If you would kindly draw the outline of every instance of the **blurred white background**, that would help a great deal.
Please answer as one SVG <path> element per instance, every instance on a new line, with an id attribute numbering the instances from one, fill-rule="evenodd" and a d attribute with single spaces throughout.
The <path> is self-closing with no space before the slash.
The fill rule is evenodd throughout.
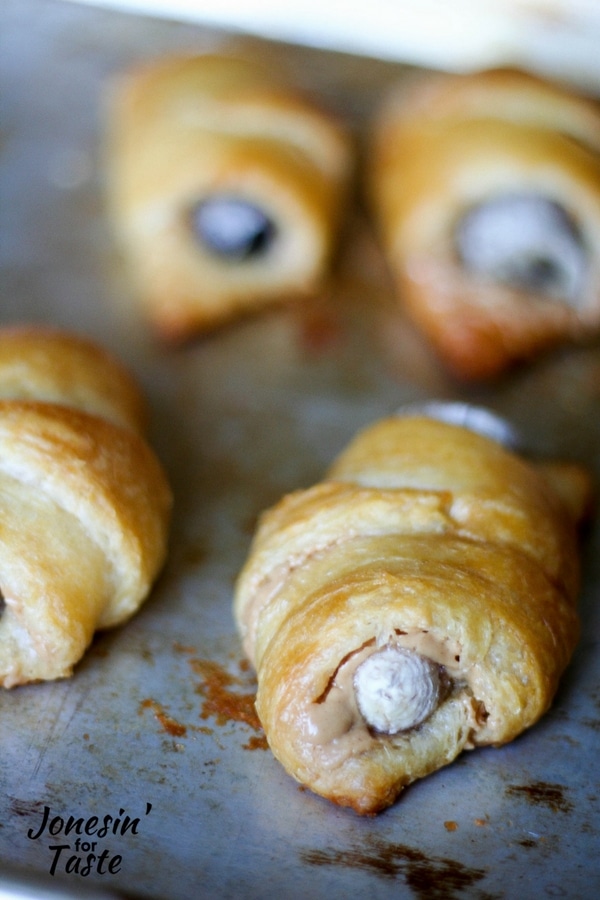
<path id="1" fill-rule="evenodd" d="M 462 71 L 496 65 L 513 65 L 556 76 L 595 92 L 600 92 L 600 0 L 435 0 L 288 0 L 284 3 L 279 0 L 70 0 L 77 2 L 220 27 L 279 40 L 438 68 Z"/>

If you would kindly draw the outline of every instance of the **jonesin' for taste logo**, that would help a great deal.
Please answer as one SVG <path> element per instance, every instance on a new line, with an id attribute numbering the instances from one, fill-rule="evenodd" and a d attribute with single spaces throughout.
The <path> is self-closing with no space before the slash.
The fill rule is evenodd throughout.
<path id="1" fill-rule="evenodd" d="M 33 827 L 28 830 L 27 837 L 35 842 L 44 836 L 53 842 L 48 846 L 51 856 L 49 872 L 52 877 L 58 873 L 75 874 L 85 877 L 91 874 L 116 874 L 121 870 L 122 855 L 113 850 L 114 839 L 128 834 L 138 835 L 141 821 L 140 816 L 132 818 L 121 808 L 116 816 L 111 815 L 82 817 L 53 815 L 50 807 L 44 806 L 42 820 L 38 827 Z M 152 803 L 146 803 L 145 817 L 151 813 Z M 112 842 L 107 845 L 107 837 Z"/>

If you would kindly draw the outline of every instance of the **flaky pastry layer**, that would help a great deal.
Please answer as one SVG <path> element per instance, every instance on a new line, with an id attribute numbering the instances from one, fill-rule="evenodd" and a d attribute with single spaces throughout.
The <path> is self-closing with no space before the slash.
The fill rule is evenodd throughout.
<path id="1" fill-rule="evenodd" d="M 383 420 L 362 432 L 340 456 L 322 483 L 289 495 L 263 515 L 248 558 L 237 582 L 234 613 L 246 651 L 258 674 L 257 708 L 272 750 L 289 773 L 318 794 L 368 815 L 391 804 L 406 785 L 452 761 L 463 749 L 508 742 L 537 721 L 549 707 L 579 634 L 576 600 L 579 582 L 576 524 L 589 500 L 589 482 L 575 465 L 537 467 L 485 437 L 455 426 L 414 415 Z M 406 651 L 439 672 L 440 694 L 426 720 L 393 733 L 380 733 L 357 706 L 354 679 L 361 663 L 384 648 Z"/>
<path id="2" fill-rule="evenodd" d="M 315 293 L 327 275 L 348 190 L 352 165 L 350 141 L 340 123 L 301 93 L 286 86 L 281 74 L 254 60 L 211 54 L 163 59 L 126 74 L 114 87 L 109 110 L 108 163 L 110 201 L 116 230 L 137 286 L 141 306 L 160 335 L 168 339 L 181 339 L 224 323 L 239 314 L 278 300 Z M 262 250 L 239 260 L 215 252 L 192 227 L 191 216 L 200 203 L 217 198 L 236 199 L 263 213 L 274 230 Z"/>
<path id="3" fill-rule="evenodd" d="M 368 173 L 368 192 L 385 254 L 397 285 L 399 300 L 451 370 L 468 380 L 495 376 L 517 362 L 527 360 L 558 343 L 586 340 L 600 332 L 600 113 L 597 103 L 520 71 L 500 70 L 466 75 L 437 75 L 393 93 L 382 107 L 374 124 Z M 510 259 L 509 267 L 529 267 L 528 281 L 499 276 L 470 266 L 459 251 L 457 235 L 461 221 L 469 212 L 504 199 L 547 204 L 551 214 L 560 209 L 584 261 L 585 271 L 572 297 L 557 286 L 555 296 L 549 296 L 543 286 L 564 255 L 557 251 L 555 260 L 546 258 L 547 242 L 532 235 L 540 245 L 529 250 L 531 258 Z M 513 222 L 498 235 L 487 234 L 488 247 L 491 240 L 516 243 L 513 233 L 523 233 L 523 255 L 527 247 L 524 218 L 516 210 Z"/>
<path id="4" fill-rule="evenodd" d="M 164 472 L 140 430 L 145 416 L 143 400 L 134 381 L 116 360 L 93 343 L 73 335 L 46 329 L 25 328 L 0 331 L 0 598 L 0 684 L 5 687 L 68 676 L 83 655 L 97 629 L 115 626 L 131 617 L 147 597 L 166 557 L 172 495 Z"/>

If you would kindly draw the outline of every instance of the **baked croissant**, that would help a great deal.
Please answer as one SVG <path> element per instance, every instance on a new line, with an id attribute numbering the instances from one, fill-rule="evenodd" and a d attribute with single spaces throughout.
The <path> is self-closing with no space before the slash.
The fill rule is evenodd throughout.
<path id="1" fill-rule="evenodd" d="M 93 343 L 71 334 L 44 328 L 0 328 L 0 684 L 7 689 L 23 683 L 68 677 L 88 646 L 96 630 L 118 625 L 134 614 L 145 599 L 165 559 L 172 495 L 163 469 L 141 433 L 146 414 L 138 387 L 117 361 Z"/>
<path id="2" fill-rule="evenodd" d="M 258 675 L 257 710 L 273 753 L 289 774 L 316 793 L 361 814 L 374 814 L 393 803 L 405 786 L 451 762 L 463 749 L 507 743 L 538 720 L 549 706 L 578 639 L 577 597 L 579 576 L 575 524 L 589 501 L 588 475 L 575 465 L 546 463 L 537 467 L 488 437 L 463 427 L 420 414 L 386 418 L 359 434 L 335 462 L 324 482 L 289 495 L 262 516 L 250 553 L 238 579 L 233 610 L 245 650 Z"/>
<path id="3" fill-rule="evenodd" d="M 475 379 L 492 376 L 559 343 L 579 341 L 600 333 L 600 107 L 593 101 L 527 74 L 506 69 L 467 75 L 435 75 L 390 96 L 375 121 L 370 156 L 368 192 L 384 250 L 402 302 L 447 365 L 462 378 Z"/>
<path id="4" fill-rule="evenodd" d="M 241 312 L 256 309 L 274 300 L 315 293 L 325 277 L 331 259 L 351 172 L 351 150 L 348 136 L 337 121 L 307 98 L 285 86 L 280 77 L 256 61 L 221 55 L 161 59 L 129 73 L 116 85 L 110 109 L 109 160 L 109 188 L 115 226 L 138 288 L 141 304 L 158 333 L 165 339 L 179 340 L 221 324 Z"/>

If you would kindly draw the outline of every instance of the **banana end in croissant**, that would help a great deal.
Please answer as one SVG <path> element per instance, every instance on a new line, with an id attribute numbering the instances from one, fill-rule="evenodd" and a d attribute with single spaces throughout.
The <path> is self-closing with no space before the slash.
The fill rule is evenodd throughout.
<path id="1" fill-rule="evenodd" d="M 490 378 L 559 344 L 585 341 L 600 334 L 600 108 L 596 101 L 526 73 L 510 70 L 495 70 L 463 75 L 435 75 L 391 94 L 374 122 L 367 190 L 385 254 L 396 283 L 399 300 L 451 371 L 468 380 Z"/>
<path id="2" fill-rule="evenodd" d="M 534 724 L 548 709 L 579 637 L 576 601 L 579 583 L 577 524 L 589 501 L 589 483 L 576 466 L 544 465 L 543 471 L 489 438 L 462 427 L 413 414 L 386 419 L 361 432 L 335 462 L 323 483 L 291 494 L 263 515 L 236 588 L 234 613 L 244 647 L 258 674 L 257 709 L 273 754 L 294 778 L 325 798 L 367 816 L 392 804 L 406 786 L 452 762 L 464 749 L 506 743 Z"/>
<path id="3" fill-rule="evenodd" d="M 146 599 L 166 557 L 172 496 L 166 475 L 141 431 L 145 415 L 143 399 L 135 382 L 117 361 L 91 342 L 77 336 L 48 329 L 27 327 L 0 330 L 0 645 L 0 685 L 9 688 L 26 683 L 68 677 L 85 652 L 96 630 L 115 626 L 129 619 Z"/>
<path id="4" fill-rule="evenodd" d="M 139 297 L 141 307 L 159 335 L 168 340 L 182 340 L 274 302 L 316 293 L 327 278 L 348 191 L 353 160 L 348 135 L 336 119 L 301 93 L 286 86 L 283 78 L 255 59 L 209 53 L 203 56 L 165 58 L 128 72 L 114 85 L 109 111 L 107 151 L 109 197 L 115 229 Z"/>

